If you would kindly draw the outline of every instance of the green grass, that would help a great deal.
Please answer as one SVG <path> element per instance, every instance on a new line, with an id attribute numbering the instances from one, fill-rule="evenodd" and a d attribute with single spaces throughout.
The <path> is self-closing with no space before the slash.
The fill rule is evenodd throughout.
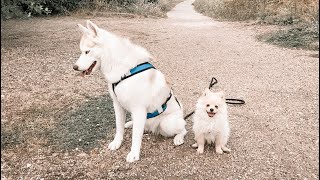
<path id="1" fill-rule="evenodd" d="M 313 50 L 319 50 L 319 44 L 317 43 L 319 39 L 319 31 L 315 28 L 313 28 L 307 25 L 301 25 L 297 26 L 294 26 L 286 30 L 281 30 L 274 32 L 266 34 L 260 35 L 258 37 L 259 40 L 263 41 L 283 47 L 292 48 L 304 49 Z"/>
<path id="2" fill-rule="evenodd" d="M 141 16 L 139 17 L 144 17 L 159 18 L 166 17 L 166 13 L 171 10 L 174 6 L 183 1 L 184 0 L 158 0 L 152 3 L 145 3 L 144 0 L 138 0 L 133 3 L 129 5 L 120 5 L 116 3 L 111 3 L 107 4 L 103 3 L 97 3 L 90 6 L 91 7 L 85 6 L 84 8 L 80 8 L 71 14 L 73 15 L 80 16 L 86 15 L 101 16 L 117 16 L 134 17 Z"/>

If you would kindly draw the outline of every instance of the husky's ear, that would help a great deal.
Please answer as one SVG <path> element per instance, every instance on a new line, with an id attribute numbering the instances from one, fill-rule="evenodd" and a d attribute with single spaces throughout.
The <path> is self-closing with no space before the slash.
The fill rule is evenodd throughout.
<path id="1" fill-rule="evenodd" d="M 78 26 L 80 30 L 83 34 L 89 34 L 89 30 L 85 27 L 80 24 L 78 24 Z"/>
<path id="2" fill-rule="evenodd" d="M 98 26 L 89 20 L 87 20 L 87 27 L 93 36 L 94 37 L 96 37 L 98 34 L 99 29 Z"/>
<path id="3" fill-rule="evenodd" d="M 211 93 L 211 90 L 208 88 L 207 87 L 203 93 L 203 96 L 206 96 Z"/>
<path id="4" fill-rule="evenodd" d="M 224 91 L 221 91 L 217 92 L 217 94 L 218 95 L 223 99 L 225 99 L 225 95 Z"/>

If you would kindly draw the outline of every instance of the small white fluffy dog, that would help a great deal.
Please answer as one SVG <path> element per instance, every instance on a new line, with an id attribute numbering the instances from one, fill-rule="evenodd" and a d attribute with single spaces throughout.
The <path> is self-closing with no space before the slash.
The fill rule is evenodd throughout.
<path id="1" fill-rule="evenodd" d="M 224 150 L 224 152 L 231 152 L 226 146 L 229 137 L 230 131 L 228 119 L 227 106 L 225 100 L 223 91 L 217 92 L 212 92 L 207 88 L 201 97 L 197 101 L 195 113 L 193 119 L 193 129 L 195 136 L 196 143 L 191 146 L 198 148 L 196 153 L 200 154 L 203 153 L 206 141 L 208 144 L 215 143 L 215 149 L 218 154 L 222 154 Z"/>
<path id="2" fill-rule="evenodd" d="M 149 69 L 125 79 L 121 80 L 124 76 L 131 72 L 131 70 L 139 65 L 150 61 L 152 57 L 144 48 L 134 44 L 127 39 L 118 36 L 100 28 L 95 24 L 87 20 L 87 27 L 77 24 L 83 34 L 80 43 L 80 49 L 82 53 L 73 68 L 78 71 L 82 71 L 82 75 L 87 75 L 99 68 L 107 81 L 110 95 L 113 100 L 116 122 L 116 133 L 113 141 L 108 145 L 108 149 L 115 150 L 119 148 L 122 144 L 125 126 L 133 128 L 132 137 L 132 143 L 131 150 L 126 159 L 129 163 L 140 159 L 140 149 L 144 130 L 160 134 L 164 136 L 174 136 L 174 144 L 179 145 L 183 144 L 185 136 L 187 132 L 185 128 L 186 123 L 183 117 L 183 110 L 181 105 L 175 98 L 170 86 L 165 79 L 164 75 L 158 70 L 153 68 Z M 153 118 L 147 119 L 147 113 L 151 113 L 156 111 L 161 112 L 164 102 L 166 102 L 166 109 L 159 115 Z M 132 120 L 125 125 L 126 114 L 125 110 L 131 112 Z M 121 81 L 115 86 L 112 84 Z"/>

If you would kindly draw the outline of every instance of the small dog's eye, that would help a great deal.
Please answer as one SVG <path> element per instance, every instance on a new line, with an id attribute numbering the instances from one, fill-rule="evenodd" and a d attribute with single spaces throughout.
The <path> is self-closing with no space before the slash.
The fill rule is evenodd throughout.
<path id="1" fill-rule="evenodd" d="M 208 107 L 211 105 L 209 104 L 205 105 Z"/>
<path id="2" fill-rule="evenodd" d="M 91 51 L 85 51 L 85 54 L 87 54 Z"/>
<path id="3" fill-rule="evenodd" d="M 215 108 L 218 109 L 218 106 L 216 104 Z"/>

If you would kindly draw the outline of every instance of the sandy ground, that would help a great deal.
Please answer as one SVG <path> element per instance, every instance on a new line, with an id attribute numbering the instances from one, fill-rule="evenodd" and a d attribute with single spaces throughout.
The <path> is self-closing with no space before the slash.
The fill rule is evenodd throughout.
<path id="1" fill-rule="evenodd" d="M 265 31 L 267 27 L 240 23 L 217 22 L 194 12 L 191 5 L 192 1 L 187 0 L 169 12 L 167 19 L 148 19 L 59 17 L 55 18 L 36 18 L 28 20 L 11 20 L 2 22 L 1 33 L 1 179 L 232 179 L 319 179 L 319 136 L 318 132 L 319 128 L 319 61 L 313 56 L 319 52 L 281 48 L 256 41 L 255 35 Z M 187 120 L 188 133 L 183 145 L 174 148 L 172 139 L 145 134 L 143 141 L 140 161 L 131 164 L 124 162 L 131 145 L 131 130 L 127 130 L 123 144 L 117 152 L 110 152 L 105 148 L 114 136 L 114 117 L 110 99 L 106 91 L 106 83 L 100 73 L 96 72 L 84 78 L 79 77 L 72 69 L 73 64 L 79 55 L 79 44 L 80 33 L 77 29 L 78 22 L 84 24 L 85 19 L 90 19 L 101 27 L 128 38 L 148 49 L 155 58 L 153 64 L 164 73 L 173 84 L 173 89 L 184 106 L 186 113 L 192 111 L 199 95 L 208 84 L 213 75 L 220 82 L 213 89 L 225 91 L 227 98 L 243 98 L 247 103 L 242 106 L 229 106 L 231 136 L 228 145 L 232 150 L 230 154 L 217 155 L 212 147 L 206 146 L 204 154 L 198 156 L 191 146 L 194 142 L 191 127 L 191 119 Z"/>

